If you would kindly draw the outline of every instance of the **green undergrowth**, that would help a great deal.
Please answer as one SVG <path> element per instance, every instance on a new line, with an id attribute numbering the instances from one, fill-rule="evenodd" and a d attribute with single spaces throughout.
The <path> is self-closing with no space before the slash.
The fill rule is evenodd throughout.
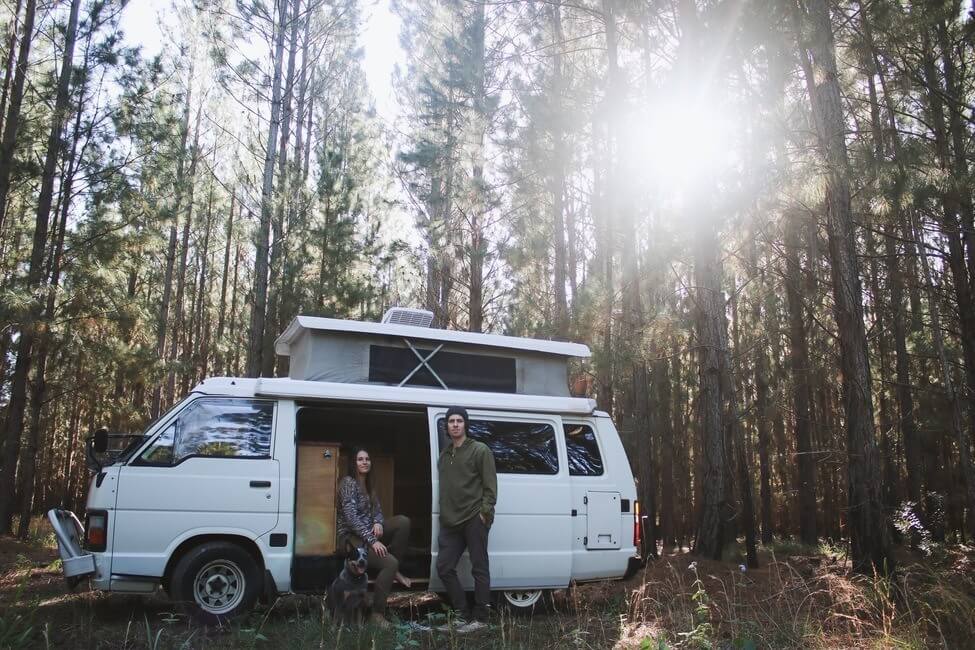
<path id="1" fill-rule="evenodd" d="M 9 646 L 0 643 L 0 647 L 60 648 L 207 649 L 291 648 L 362 649 L 456 649 L 471 650 L 511 648 L 610 648 L 618 641 L 625 597 L 611 598 L 596 607 L 585 606 L 578 610 L 560 607 L 529 617 L 517 617 L 503 612 L 498 614 L 488 628 L 464 634 L 451 629 L 444 631 L 418 629 L 417 625 L 436 626 L 446 623 L 446 615 L 438 612 L 401 619 L 394 616 L 392 625 L 386 630 L 367 624 L 340 627 L 333 623 L 319 599 L 308 597 L 285 597 L 223 627 L 207 627 L 198 624 L 181 612 L 166 611 L 164 601 L 154 599 L 142 607 L 134 597 L 126 597 L 89 594 L 59 614 L 60 621 L 52 621 L 46 626 L 19 627 L 24 638 Z"/>

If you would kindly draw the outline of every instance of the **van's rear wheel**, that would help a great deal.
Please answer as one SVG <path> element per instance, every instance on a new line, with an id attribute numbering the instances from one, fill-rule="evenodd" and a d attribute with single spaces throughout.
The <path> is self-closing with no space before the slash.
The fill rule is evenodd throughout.
<path id="1" fill-rule="evenodd" d="M 262 579 L 260 568 L 251 554 L 238 545 L 230 542 L 216 541 L 204 543 L 190 550 L 175 565 L 170 582 L 174 598 L 189 605 L 197 618 L 208 624 L 218 624 L 250 610 L 261 593 Z"/>
<path id="2" fill-rule="evenodd" d="M 548 590 L 538 589 L 517 589 L 498 592 L 497 603 L 513 614 L 518 615 L 528 615 L 537 611 L 541 611 L 547 603 L 550 595 Z"/>

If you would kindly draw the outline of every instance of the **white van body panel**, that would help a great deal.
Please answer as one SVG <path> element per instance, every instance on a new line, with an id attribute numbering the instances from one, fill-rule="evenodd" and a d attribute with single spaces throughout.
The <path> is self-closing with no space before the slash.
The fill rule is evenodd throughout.
<path id="1" fill-rule="evenodd" d="M 191 457 L 171 466 L 124 465 L 119 472 L 119 493 L 116 505 L 111 572 L 116 575 L 162 576 L 172 552 L 183 541 L 193 536 L 207 534 L 236 534 L 255 540 L 275 529 L 278 521 L 280 490 L 279 462 L 273 458 L 239 458 Z M 175 409 L 157 431 L 162 431 L 196 401 L 191 395 L 179 409 Z M 280 419 L 276 405 L 275 423 Z M 272 429 L 272 450 L 276 437 Z"/>
<path id="2" fill-rule="evenodd" d="M 633 520 L 632 509 L 636 499 L 636 489 L 629 463 L 616 430 L 608 416 L 597 411 L 596 417 L 581 418 L 563 417 L 564 425 L 586 425 L 594 431 L 603 465 L 603 474 L 594 476 L 570 476 L 571 508 L 575 515 L 572 519 L 572 580 L 581 581 L 624 576 L 630 558 L 638 554 L 632 540 Z M 617 540 L 600 548 L 599 532 L 617 535 Z M 624 513 L 621 507 L 621 500 L 628 500 L 630 505 Z"/>
<path id="3" fill-rule="evenodd" d="M 294 548 L 296 451 L 296 421 L 297 409 L 294 400 L 280 399 L 277 404 L 274 436 L 272 446 L 272 456 L 277 461 L 279 470 L 279 506 L 277 522 L 274 528 L 261 537 L 260 548 L 264 556 L 265 567 L 272 575 L 278 592 L 285 593 L 291 590 L 291 565 Z M 284 535 L 286 540 L 286 546 L 270 547 L 270 535 L 276 533 Z"/>
<path id="4" fill-rule="evenodd" d="M 502 408 L 506 411 L 519 411 L 578 415 L 583 416 L 591 414 L 596 405 L 595 400 L 584 398 L 514 394 L 456 390 L 447 391 L 437 388 L 397 387 L 367 384 L 351 384 L 334 382 L 299 380 L 282 378 L 236 379 L 218 378 L 207 380 L 195 389 L 203 392 L 214 391 L 218 394 L 235 394 L 295 399 L 316 399 L 371 403 L 391 403 L 426 407 L 437 406 L 448 407 L 454 404 L 463 404 L 469 409 L 495 409 Z"/>
<path id="5" fill-rule="evenodd" d="M 559 471 L 556 475 L 498 474 L 498 495 L 494 522 L 489 532 L 488 547 L 492 589 L 508 589 L 532 587 L 558 588 L 568 585 L 572 566 L 571 536 L 572 532 L 569 510 L 570 498 L 567 463 L 562 434 L 561 417 L 515 414 L 508 411 L 468 410 L 471 420 L 512 421 L 548 424 L 553 427 L 558 448 Z M 439 482 L 436 468 L 439 451 L 437 420 L 445 415 L 446 408 L 430 408 L 428 412 L 431 437 L 433 544 L 431 564 L 431 589 L 442 590 L 443 586 L 436 569 L 438 550 L 437 540 L 439 529 Z M 473 589 L 469 558 L 466 552 L 462 557 L 458 572 L 462 585 L 467 589 Z"/>

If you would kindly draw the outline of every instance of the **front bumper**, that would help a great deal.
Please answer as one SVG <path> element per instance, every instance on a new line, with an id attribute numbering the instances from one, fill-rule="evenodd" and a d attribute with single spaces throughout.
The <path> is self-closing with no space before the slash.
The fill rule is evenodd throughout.
<path id="1" fill-rule="evenodd" d="M 70 511 L 55 508 L 48 511 L 47 515 L 56 536 L 64 574 L 69 584 L 72 588 L 85 577 L 95 573 L 96 569 L 94 555 L 85 551 L 81 541 L 84 536 L 84 528 L 75 514 Z"/>

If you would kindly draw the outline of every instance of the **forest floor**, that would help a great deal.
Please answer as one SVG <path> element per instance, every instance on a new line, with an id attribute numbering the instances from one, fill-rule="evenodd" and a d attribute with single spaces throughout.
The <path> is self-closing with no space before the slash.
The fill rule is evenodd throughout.
<path id="1" fill-rule="evenodd" d="M 67 591 L 52 537 L 40 527 L 28 542 L 0 536 L 0 648 L 465 648 L 612 648 L 650 650 L 666 648 L 958 648 L 975 646 L 975 549 L 962 547 L 923 558 L 902 550 L 899 575 L 892 581 L 850 576 L 841 550 L 825 546 L 813 550 L 784 543 L 761 550 L 759 569 L 743 571 L 738 563 L 699 560 L 683 551 L 667 554 L 627 581 L 595 583 L 556 593 L 545 610 L 530 617 L 515 617 L 502 612 L 488 629 L 466 634 L 420 630 L 416 623 L 437 623 L 443 616 L 439 600 L 432 593 L 394 593 L 389 606 L 399 624 L 386 631 L 369 626 L 338 630 L 325 615 L 320 597 L 285 596 L 222 629 L 198 626 L 162 595 L 146 597 L 98 593 L 79 587 L 73 594 Z"/>

